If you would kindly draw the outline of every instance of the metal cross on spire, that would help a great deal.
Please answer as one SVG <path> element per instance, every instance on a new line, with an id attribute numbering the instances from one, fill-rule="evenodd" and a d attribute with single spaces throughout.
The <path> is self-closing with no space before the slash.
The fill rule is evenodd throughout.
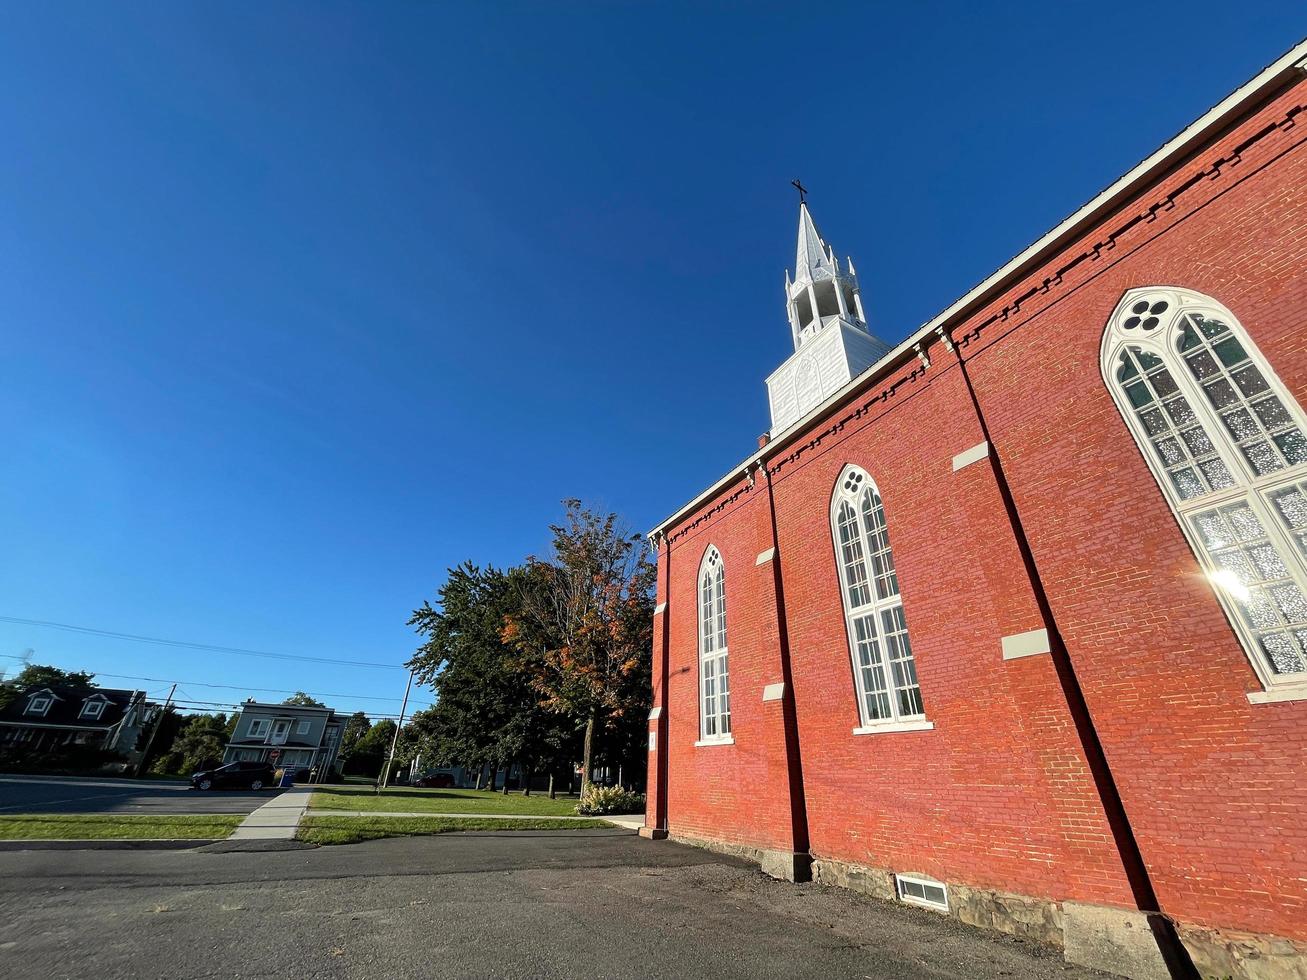
<path id="1" fill-rule="evenodd" d="M 800 201 L 801 205 L 806 203 L 806 197 L 807 189 L 802 185 L 798 179 L 796 179 L 790 182 L 798 191 L 800 194 Z"/>

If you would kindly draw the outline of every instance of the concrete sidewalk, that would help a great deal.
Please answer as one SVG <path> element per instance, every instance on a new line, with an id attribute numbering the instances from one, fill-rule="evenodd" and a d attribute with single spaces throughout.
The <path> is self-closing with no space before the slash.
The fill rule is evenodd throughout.
<path id="1" fill-rule="evenodd" d="M 596 817 L 569 815 L 543 815 L 487 813 L 414 811 L 363 811 L 314 808 L 307 814 L 314 817 L 335 816 L 358 818 L 385 817 L 406 818 L 455 818 L 510 820 L 565 820 L 570 821 L 603 820 L 622 828 L 637 831 L 644 823 L 644 815 L 611 815 Z"/>
<path id="2" fill-rule="evenodd" d="M 252 812 L 232 834 L 228 841 L 249 840 L 293 840 L 300 821 L 305 814 L 314 787 L 285 789 L 276 797 Z"/>
<path id="3" fill-rule="evenodd" d="M 310 816 L 337 816 L 367 818 L 374 817 L 402 817 L 406 818 L 421 817 L 456 818 L 518 820 L 577 820 L 610 819 L 569 815 L 515 814 L 461 812 L 405 811 L 369 811 L 341 810 L 325 808 L 315 808 L 310 811 Z"/>
<path id="4" fill-rule="evenodd" d="M 645 819 L 643 814 L 628 814 L 622 815 L 609 815 L 601 818 L 620 827 L 634 831 L 638 831 L 645 824 Z"/>

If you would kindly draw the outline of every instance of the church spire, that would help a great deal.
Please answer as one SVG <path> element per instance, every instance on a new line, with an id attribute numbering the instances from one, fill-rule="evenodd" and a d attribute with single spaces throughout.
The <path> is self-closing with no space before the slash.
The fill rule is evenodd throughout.
<path id="1" fill-rule="evenodd" d="M 784 286 L 795 351 L 767 380 L 774 435 L 786 429 L 889 352 L 890 347 L 869 332 L 853 262 L 847 259 L 843 269 L 832 250 L 820 236 L 805 200 L 806 190 L 795 181 L 801 196 L 794 275 L 787 271 Z"/>
<path id="2" fill-rule="evenodd" d="M 843 273 L 833 251 L 821 237 L 805 201 L 801 199 L 794 276 L 786 278 L 786 301 L 796 350 L 824 328 L 839 319 L 863 331 L 867 330 L 857 279 L 850 259 Z"/>
<path id="3" fill-rule="evenodd" d="M 806 203 L 801 203 L 800 210 L 794 281 L 814 282 L 820 279 L 830 278 L 836 273 L 836 265 L 825 242 L 821 239 Z"/>

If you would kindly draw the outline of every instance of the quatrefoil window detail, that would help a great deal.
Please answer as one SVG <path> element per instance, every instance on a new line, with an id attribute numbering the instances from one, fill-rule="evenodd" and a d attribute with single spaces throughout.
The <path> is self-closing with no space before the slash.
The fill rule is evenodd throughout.
<path id="1" fill-rule="evenodd" d="M 1156 328 L 1160 322 L 1160 315 L 1169 308 L 1169 303 L 1165 300 L 1151 301 L 1144 299 L 1133 304 L 1121 323 L 1122 328 L 1126 330 L 1142 329 L 1144 331 L 1150 331 Z"/>
<path id="2" fill-rule="evenodd" d="M 842 485 L 842 491 L 846 494 L 851 496 L 856 494 L 860 488 L 864 480 L 863 474 L 855 470 L 851 470 L 846 477 Z"/>

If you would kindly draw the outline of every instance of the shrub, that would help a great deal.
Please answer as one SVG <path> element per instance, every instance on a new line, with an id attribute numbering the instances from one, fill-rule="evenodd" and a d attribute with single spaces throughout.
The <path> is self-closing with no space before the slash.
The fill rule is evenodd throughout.
<path id="1" fill-rule="evenodd" d="M 645 808 L 645 795 L 626 790 L 621 786 L 607 787 L 599 787 L 591 784 L 575 808 L 576 814 L 584 816 L 595 816 L 643 812 Z"/>
<path id="2" fill-rule="evenodd" d="M 73 744 L 54 748 L 39 754 L 32 754 L 25 751 L 8 749 L 0 753 L 0 771 L 30 773 L 65 774 L 88 774 L 97 773 L 106 768 L 125 761 L 124 755 L 95 746 Z"/>

